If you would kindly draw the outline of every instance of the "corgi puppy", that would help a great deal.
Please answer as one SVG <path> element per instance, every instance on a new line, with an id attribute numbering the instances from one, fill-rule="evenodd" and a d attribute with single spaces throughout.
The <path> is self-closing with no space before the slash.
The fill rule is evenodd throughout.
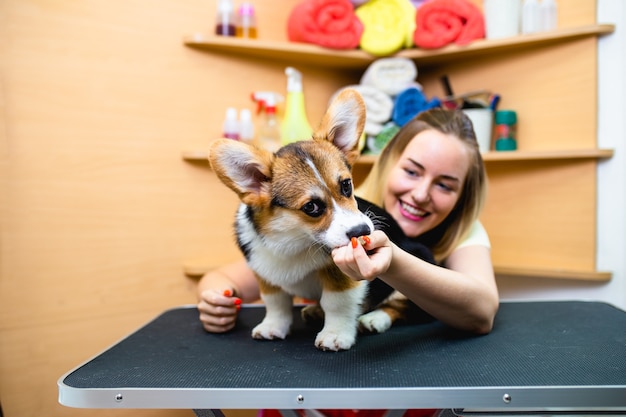
<path id="1" fill-rule="evenodd" d="M 239 196 L 241 203 L 236 215 L 235 227 L 238 244 L 259 282 L 261 297 L 266 307 L 266 316 L 252 331 L 252 337 L 259 339 L 284 339 L 288 333 L 292 322 L 292 301 L 294 296 L 318 301 L 324 315 L 324 326 L 315 338 L 315 346 L 322 350 L 336 351 L 349 349 L 355 344 L 358 324 L 367 290 L 367 281 L 355 281 L 344 275 L 332 262 L 331 252 L 334 248 L 350 244 L 351 238 L 369 235 L 375 229 L 371 219 L 360 211 L 353 193 L 351 166 L 359 156 L 358 143 L 365 124 L 365 105 L 360 95 L 354 90 L 347 89 L 338 95 L 330 105 L 312 139 L 300 141 L 284 146 L 274 153 L 230 139 L 220 139 L 213 142 L 209 154 L 210 164 L 220 180 Z"/>
<path id="2" fill-rule="evenodd" d="M 209 154 L 210 162 L 219 179 L 239 196 L 241 203 L 236 215 L 235 228 L 238 244 L 259 282 L 261 297 L 266 307 L 266 314 L 262 322 L 252 330 L 252 337 L 259 339 L 284 339 L 288 333 L 292 322 L 293 295 L 319 302 L 302 309 L 303 319 L 308 323 L 323 322 L 323 327 L 316 337 L 315 346 L 322 350 L 336 351 L 350 349 L 355 343 L 358 330 L 375 333 L 385 332 L 397 319 L 418 322 L 429 321 L 431 317 L 379 279 L 371 281 L 354 281 L 342 273 L 332 262 L 331 251 L 336 247 L 347 245 L 352 239 L 370 234 L 375 228 L 381 230 L 402 249 L 430 263 L 435 263 L 430 250 L 416 239 L 407 238 L 395 220 L 383 209 L 353 195 L 351 167 L 359 156 L 358 145 L 365 124 L 365 105 L 359 93 L 351 89 L 345 89 L 333 100 L 312 139 L 289 144 L 273 153 L 229 139 L 213 141 Z"/>

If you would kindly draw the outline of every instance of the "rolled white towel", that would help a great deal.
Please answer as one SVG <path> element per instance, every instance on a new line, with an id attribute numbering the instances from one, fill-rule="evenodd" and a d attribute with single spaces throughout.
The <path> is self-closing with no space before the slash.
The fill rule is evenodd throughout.
<path id="1" fill-rule="evenodd" d="M 382 130 L 384 126 L 382 123 L 370 122 L 366 121 L 364 128 L 364 133 L 368 136 L 375 136 L 379 134 Z"/>
<path id="2" fill-rule="evenodd" d="M 348 88 L 355 89 L 360 93 L 364 101 L 366 108 L 366 120 L 364 128 L 364 133 L 369 136 L 375 136 L 382 130 L 383 124 L 390 120 L 393 111 L 394 103 L 391 97 L 374 87 L 361 85 L 349 85 L 338 90 L 333 96 L 333 99 L 341 90 Z"/>
<path id="3" fill-rule="evenodd" d="M 360 93 L 365 103 L 366 108 L 366 134 L 368 129 L 367 125 L 381 125 L 390 120 L 392 114 L 394 103 L 391 97 L 373 87 L 360 85 L 349 85 L 338 90 L 333 96 L 334 97 L 341 91 L 347 88 L 355 89 Z"/>
<path id="4" fill-rule="evenodd" d="M 362 76 L 359 84 L 373 87 L 391 96 L 395 96 L 402 91 L 411 86 L 420 85 L 416 81 L 418 71 L 415 63 L 410 59 L 401 57 L 380 58 L 370 64 Z"/>

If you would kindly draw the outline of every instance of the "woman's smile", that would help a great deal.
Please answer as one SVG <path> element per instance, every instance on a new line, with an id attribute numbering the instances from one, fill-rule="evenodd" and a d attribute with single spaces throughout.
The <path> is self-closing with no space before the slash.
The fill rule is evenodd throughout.
<path id="1" fill-rule="evenodd" d="M 413 205 L 411 205 L 402 200 L 399 200 L 400 210 L 404 217 L 406 217 L 411 220 L 416 221 L 421 221 L 430 214 L 430 213 L 419 208 Z"/>

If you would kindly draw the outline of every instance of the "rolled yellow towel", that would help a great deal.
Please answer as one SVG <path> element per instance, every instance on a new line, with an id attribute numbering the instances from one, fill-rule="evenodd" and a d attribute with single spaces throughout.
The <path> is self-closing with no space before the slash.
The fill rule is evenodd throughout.
<path id="1" fill-rule="evenodd" d="M 360 41 L 360 48 L 373 55 L 380 56 L 390 55 L 403 48 L 409 48 L 413 46 L 413 35 L 416 25 L 416 10 L 409 0 L 369 0 L 354 11 L 357 16 L 363 24 L 364 28 Z"/>

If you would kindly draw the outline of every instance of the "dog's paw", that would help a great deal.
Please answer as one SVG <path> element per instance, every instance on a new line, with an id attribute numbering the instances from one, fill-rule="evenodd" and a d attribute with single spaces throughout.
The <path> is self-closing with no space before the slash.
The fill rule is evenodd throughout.
<path id="1" fill-rule="evenodd" d="M 290 323 L 276 323 L 269 321 L 265 320 L 255 327 L 253 329 L 251 334 L 254 339 L 264 339 L 268 340 L 279 339 L 285 339 L 285 338 L 289 332 Z"/>
<path id="2" fill-rule="evenodd" d="M 302 308 L 301 312 L 301 316 L 303 320 L 307 325 L 320 328 L 323 326 L 324 320 L 325 315 L 323 310 L 319 304 L 312 304 L 306 306 Z"/>
<path id="3" fill-rule="evenodd" d="M 356 342 L 356 334 L 345 332 L 337 332 L 330 330 L 323 330 L 316 336 L 315 345 L 318 349 L 326 351 L 337 351 L 350 349 Z"/>
<path id="4" fill-rule="evenodd" d="M 359 330 L 363 332 L 382 333 L 389 329 L 392 325 L 392 320 L 388 314 L 381 310 L 375 310 L 373 311 L 362 315 L 358 318 Z"/>

